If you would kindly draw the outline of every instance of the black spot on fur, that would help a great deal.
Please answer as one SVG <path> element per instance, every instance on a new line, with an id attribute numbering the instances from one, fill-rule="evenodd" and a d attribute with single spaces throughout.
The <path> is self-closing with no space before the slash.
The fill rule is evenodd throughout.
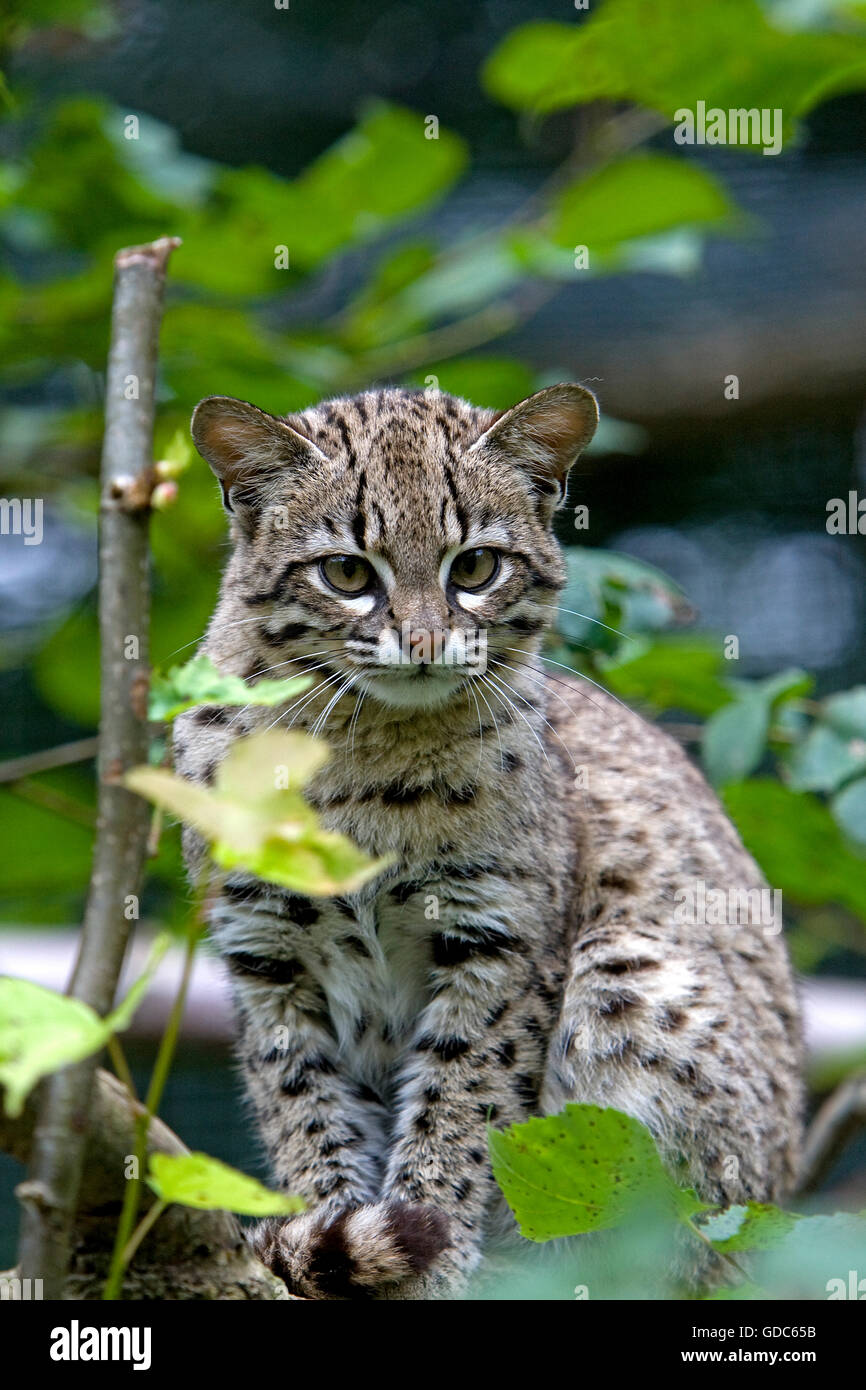
<path id="1" fill-rule="evenodd" d="M 244 952 L 234 952 L 224 957 L 231 974 L 239 978 L 256 978 L 277 985 L 288 985 L 294 981 L 303 968 L 297 960 L 260 957 Z"/>
<path id="2" fill-rule="evenodd" d="M 598 969 L 609 974 L 618 975 L 645 970 L 659 969 L 659 962 L 649 958 L 637 958 L 633 959 L 615 960 L 599 964 Z"/>
<path id="3" fill-rule="evenodd" d="M 514 1041 L 509 1040 L 500 1044 L 495 1050 L 495 1055 L 497 1059 L 503 1067 L 509 1068 L 515 1064 L 516 1058 L 516 1045 Z"/>
<path id="4" fill-rule="evenodd" d="M 417 1042 L 417 1051 L 431 1051 L 444 1061 L 449 1062 L 465 1054 L 469 1049 L 471 1045 L 468 1040 L 456 1036 L 444 1039 L 438 1039 L 430 1035 L 425 1035 Z"/>

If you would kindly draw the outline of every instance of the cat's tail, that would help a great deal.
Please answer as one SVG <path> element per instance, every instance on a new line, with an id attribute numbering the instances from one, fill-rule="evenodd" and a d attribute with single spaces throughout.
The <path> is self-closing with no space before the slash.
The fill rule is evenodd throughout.
<path id="1" fill-rule="evenodd" d="M 292 1293 L 312 1299 L 349 1299 L 387 1297 L 400 1284 L 424 1274 L 449 1243 L 449 1218 L 433 1207 L 393 1200 L 335 1213 L 309 1213 L 286 1220 L 272 1218 L 259 1224 L 250 1235 L 256 1256 L 285 1282 Z"/>

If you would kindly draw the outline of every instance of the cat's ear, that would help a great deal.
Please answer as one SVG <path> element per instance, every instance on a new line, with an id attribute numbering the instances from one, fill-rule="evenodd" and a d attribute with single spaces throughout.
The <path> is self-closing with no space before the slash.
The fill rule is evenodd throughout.
<path id="1" fill-rule="evenodd" d="M 312 441 L 287 423 L 248 403 L 229 397 L 214 396 L 202 400 L 196 407 L 191 420 L 191 433 L 197 449 L 210 465 L 221 485 L 225 508 L 244 526 L 255 513 L 267 505 L 274 492 L 274 486 L 290 467 L 307 464 L 319 467 L 326 458 Z"/>
<path id="2" fill-rule="evenodd" d="M 590 391 L 576 384 L 564 383 L 543 389 L 499 415 L 473 446 L 473 451 L 495 451 L 519 466 L 529 476 L 544 512 L 549 515 L 564 498 L 568 472 L 582 451 L 592 439 L 599 421 L 597 401 Z"/>

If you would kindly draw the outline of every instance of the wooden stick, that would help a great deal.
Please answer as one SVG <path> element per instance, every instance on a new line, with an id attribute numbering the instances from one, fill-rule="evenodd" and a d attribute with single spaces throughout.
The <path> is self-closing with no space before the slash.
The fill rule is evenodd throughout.
<path id="1" fill-rule="evenodd" d="M 124 912 L 130 895 L 138 894 L 151 815 L 147 803 L 119 784 L 123 771 L 148 759 L 147 711 L 150 589 L 148 539 L 151 491 L 154 484 L 153 436 L 157 347 L 166 264 L 179 239 L 166 237 L 148 245 L 124 249 L 115 256 L 114 298 L 106 389 L 100 520 L 99 612 L 101 644 L 101 703 L 98 814 L 94 859 L 79 953 L 68 992 L 103 1014 L 111 1010 L 134 914 Z M 96 1056 L 57 1072 L 45 1082 L 33 1141 L 27 1182 L 18 1187 L 23 1211 L 19 1251 L 21 1278 L 42 1278 L 45 1299 L 60 1299 L 70 1261 L 71 1237 L 83 1168 Z"/>

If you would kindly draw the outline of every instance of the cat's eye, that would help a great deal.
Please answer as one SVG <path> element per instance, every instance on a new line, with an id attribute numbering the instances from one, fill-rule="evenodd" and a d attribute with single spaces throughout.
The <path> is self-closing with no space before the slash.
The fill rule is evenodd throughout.
<path id="1" fill-rule="evenodd" d="M 471 592 L 476 592 L 489 585 L 499 572 L 500 558 L 498 552 L 486 547 L 466 550 L 456 556 L 450 571 L 450 578 L 453 584 L 459 588 Z"/>
<path id="2" fill-rule="evenodd" d="M 374 577 L 374 572 L 368 562 L 359 556 L 351 555 L 333 555 L 321 561 L 319 567 L 320 573 L 328 585 L 339 593 L 353 596 L 364 593 L 371 587 Z"/>

